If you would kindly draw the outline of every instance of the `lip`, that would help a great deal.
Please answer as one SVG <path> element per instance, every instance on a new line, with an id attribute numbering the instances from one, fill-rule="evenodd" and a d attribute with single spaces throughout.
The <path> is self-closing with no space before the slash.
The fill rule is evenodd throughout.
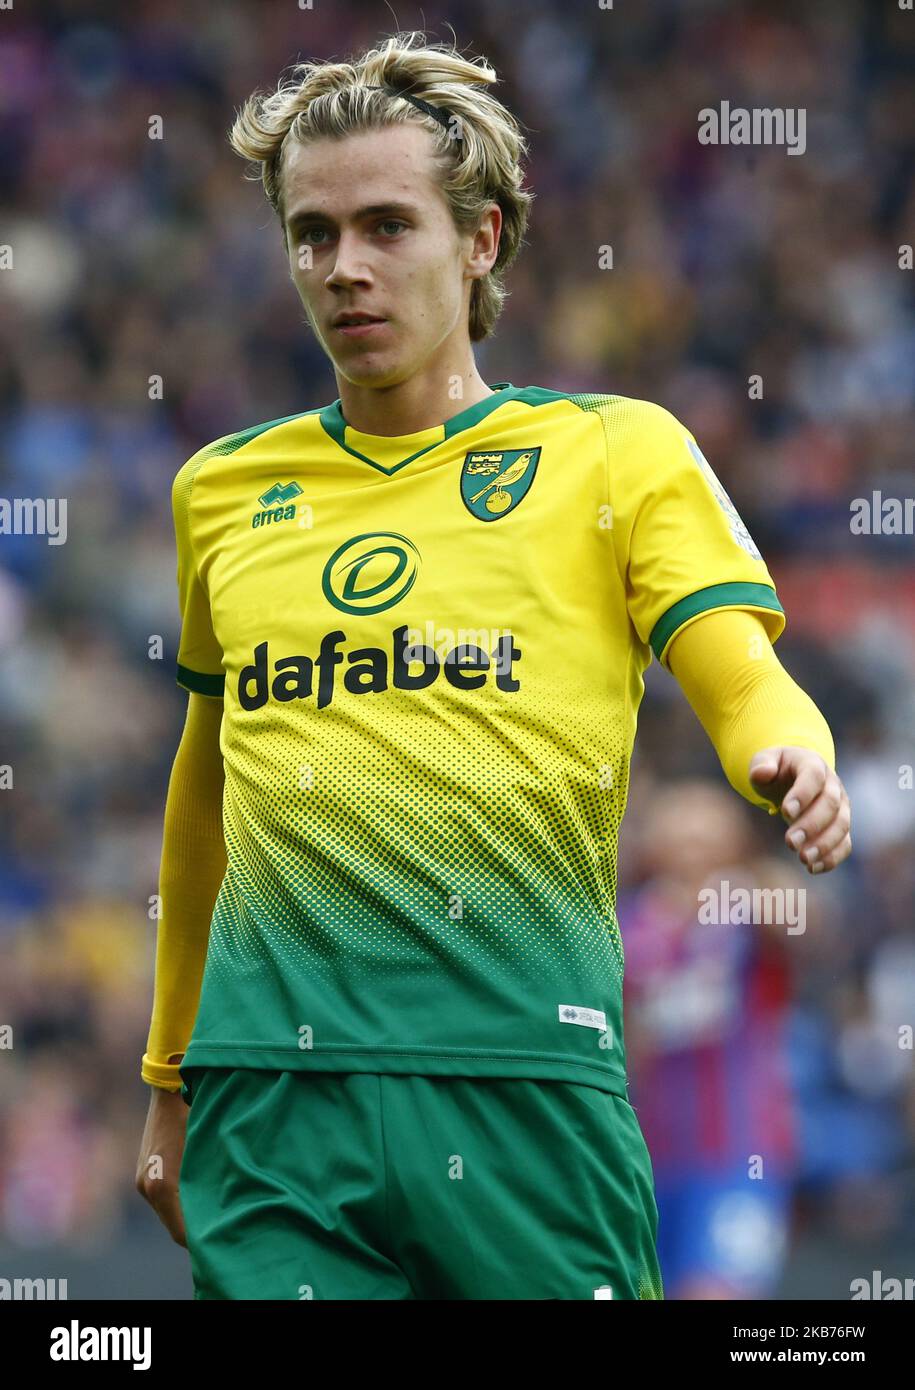
<path id="1" fill-rule="evenodd" d="M 386 326 L 388 320 L 382 319 L 375 319 L 368 322 L 349 324 L 342 324 L 334 325 L 336 331 L 341 333 L 345 336 L 357 338 L 367 336 L 373 332 Z"/>

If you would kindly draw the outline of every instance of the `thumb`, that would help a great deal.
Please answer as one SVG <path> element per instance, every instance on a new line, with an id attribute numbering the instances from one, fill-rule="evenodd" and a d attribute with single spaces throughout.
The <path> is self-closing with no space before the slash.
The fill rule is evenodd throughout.
<path id="1" fill-rule="evenodd" d="M 761 782 L 768 782 L 778 775 L 780 759 L 778 749 L 765 749 L 755 754 L 751 760 L 749 774 L 751 780 Z"/>

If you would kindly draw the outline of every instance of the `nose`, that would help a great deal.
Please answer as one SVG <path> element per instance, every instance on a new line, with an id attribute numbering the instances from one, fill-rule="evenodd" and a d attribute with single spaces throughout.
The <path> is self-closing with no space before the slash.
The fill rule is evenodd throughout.
<path id="1" fill-rule="evenodd" d="M 357 232 L 350 230 L 342 230 L 339 237 L 337 251 L 333 266 L 326 278 L 325 285 L 330 288 L 343 288 L 358 283 L 370 283 L 371 275 L 365 256 L 365 249 Z"/>

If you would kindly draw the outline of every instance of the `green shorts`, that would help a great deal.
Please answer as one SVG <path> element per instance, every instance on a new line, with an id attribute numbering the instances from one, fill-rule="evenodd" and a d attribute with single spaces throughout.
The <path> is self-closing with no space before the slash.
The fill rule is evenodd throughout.
<path id="1" fill-rule="evenodd" d="M 200 1068 L 185 1071 L 184 1099 L 191 1105 L 179 1183 L 196 1299 L 659 1299 L 663 1297 L 656 1250 L 658 1216 L 650 1160 L 634 1111 L 627 1100 L 590 1086 L 555 1081 Z"/>

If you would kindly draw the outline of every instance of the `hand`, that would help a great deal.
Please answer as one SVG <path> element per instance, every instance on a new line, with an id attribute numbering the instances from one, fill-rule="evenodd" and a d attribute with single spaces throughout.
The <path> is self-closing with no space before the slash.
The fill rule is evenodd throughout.
<path id="1" fill-rule="evenodd" d="M 782 816 L 792 826 L 785 836 L 785 843 L 796 852 L 811 874 L 831 870 L 845 860 L 851 852 L 849 799 L 840 779 L 819 754 L 808 748 L 788 746 L 761 750 L 751 759 L 749 771 L 750 781 L 759 793 L 779 806 Z"/>
<path id="2" fill-rule="evenodd" d="M 179 1176 L 187 1122 L 188 1108 L 180 1092 L 172 1092 L 156 1087 L 151 1087 L 150 1103 L 136 1170 L 136 1189 L 148 1201 L 175 1241 L 186 1248 L 186 1234 L 179 1196 Z"/>

